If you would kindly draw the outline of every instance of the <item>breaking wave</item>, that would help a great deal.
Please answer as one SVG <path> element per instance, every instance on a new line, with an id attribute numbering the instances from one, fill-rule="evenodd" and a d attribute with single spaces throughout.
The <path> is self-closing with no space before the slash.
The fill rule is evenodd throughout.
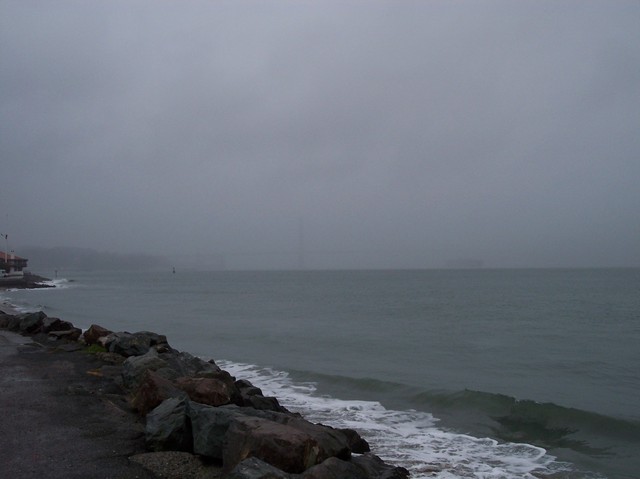
<path id="1" fill-rule="evenodd" d="M 579 439 L 591 435 L 608 436 L 616 440 L 640 443 L 640 421 L 621 419 L 579 409 L 566 407 L 551 403 L 543 403 L 530 400 L 520 400 L 507 395 L 468 390 L 456 392 L 422 392 L 411 398 L 411 402 L 421 408 L 452 411 L 454 413 L 461 411 L 471 412 L 491 419 L 494 436 L 507 441 L 527 441 L 542 445 L 548 448 L 568 448 L 593 455 L 607 454 L 607 450 L 597 450 Z"/>
<path id="2" fill-rule="evenodd" d="M 577 471 L 571 464 L 559 461 L 542 447 L 520 442 L 503 441 L 453 432 L 438 426 L 438 420 L 430 413 L 411 409 L 402 411 L 385 408 L 381 403 L 375 401 L 345 400 L 318 395 L 315 382 L 295 382 L 286 372 L 250 365 L 218 360 L 218 365 L 233 375 L 250 381 L 263 390 L 264 394 L 276 396 L 283 406 L 306 417 L 310 421 L 337 427 L 356 429 L 371 445 L 374 452 L 388 462 L 408 468 L 414 479 L 432 478 L 447 479 L 459 478 L 480 479 L 539 479 L 543 478 L 568 479 L 601 478 L 605 476 Z M 365 380 L 369 386 L 386 389 L 388 383 Z"/>

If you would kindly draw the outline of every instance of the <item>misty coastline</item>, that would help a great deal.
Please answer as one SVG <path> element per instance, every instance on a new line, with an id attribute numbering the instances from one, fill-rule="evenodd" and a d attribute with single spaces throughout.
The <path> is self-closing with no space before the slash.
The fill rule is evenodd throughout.
<path id="1" fill-rule="evenodd" d="M 113 332 L 95 324 L 83 331 L 68 322 L 39 312 L 19 314 L 4 304 L 0 310 L 0 355 L 10 358 L 2 367 L 4 375 L 13 375 L 17 366 L 23 379 L 12 383 L 0 393 L 0 403 L 13 412 L 10 427 L 28 429 L 23 415 L 15 410 L 15 397 L 50 403 L 47 408 L 68 423 L 86 422 L 98 430 L 92 435 L 87 426 L 79 428 L 86 437 L 77 448 L 82 451 L 96 447 L 113 448 L 111 461 L 87 461 L 69 451 L 64 445 L 75 440 L 75 432 L 45 420 L 32 425 L 10 448 L 3 447 L 0 455 L 12 477 L 25 478 L 44 467 L 48 469 L 47 477 L 68 477 L 69 473 L 105 477 L 92 471 L 103 467 L 120 477 L 140 477 L 140 465 L 147 472 L 141 477 L 250 479 L 258 477 L 313 479 L 338 476 L 344 479 L 409 479 L 409 472 L 402 467 L 389 465 L 372 453 L 368 443 L 354 429 L 338 429 L 307 421 L 298 413 L 293 413 L 280 405 L 277 398 L 264 396 L 261 390 L 245 379 L 235 377 L 218 367 L 213 360 L 206 361 L 169 347 L 166 336 L 152 332 Z M 40 386 L 24 388 L 20 385 L 31 383 L 35 367 L 46 371 L 45 378 L 66 385 L 66 401 L 58 401 L 57 394 Z M 36 437 L 56 435 L 59 445 L 49 448 L 47 462 L 28 460 L 41 455 Z M 67 363 L 63 372 L 46 368 L 51 353 L 58 356 L 57 363 Z M 24 342 L 1 331 L 6 330 L 32 338 L 33 343 Z M 97 419 L 96 415 L 112 416 L 104 408 L 109 405 L 118 412 L 115 419 Z M 116 443 L 128 442 L 126 452 L 116 452 Z M 78 368 L 93 367 L 80 378 Z M 97 443 L 94 438 L 103 436 L 109 439 Z M 20 355 L 31 348 L 28 359 Z M 3 437 L 10 433 L 2 426 Z"/>
<path id="2" fill-rule="evenodd" d="M 36 266 L 39 271 L 108 271 L 119 270 L 123 271 L 140 270 L 168 269 L 171 265 L 167 258 L 159 256 L 146 254 L 118 253 L 107 251 L 100 251 L 90 248 L 64 247 L 32 247 L 24 247 L 21 251 L 22 256 L 28 258 L 31 264 Z"/>

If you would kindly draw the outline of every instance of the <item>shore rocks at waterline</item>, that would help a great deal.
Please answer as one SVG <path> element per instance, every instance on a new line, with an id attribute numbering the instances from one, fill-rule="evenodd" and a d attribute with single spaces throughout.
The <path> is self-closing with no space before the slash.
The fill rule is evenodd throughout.
<path id="1" fill-rule="evenodd" d="M 0 314 L 0 328 L 38 337 L 40 342 L 55 344 L 74 343 L 86 347 L 104 359 L 104 370 L 109 372 L 128 399 L 130 405 L 145 421 L 145 443 L 149 451 L 177 451 L 193 454 L 221 468 L 221 477 L 233 479 L 263 479 L 274 478 L 297 479 L 404 479 L 409 477 L 406 469 L 389 465 L 369 452 L 369 445 L 355 430 L 339 429 L 310 422 L 281 406 L 276 398 L 264 396 L 260 389 L 244 379 L 237 380 L 214 363 L 174 349 L 169 345 L 165 336 L 150 332 L 113 332 L 94 324 L 83 333 L 71 324 L 40 312 L 16 315 Z"/>
<path id="2" fill-rule="evenodd" d="M 53 317 L 49 317 L 43 312 L 34 312 L 15 315 L 0 314 L 0 328 L 26 335 L 46 334 L 59 339 L 65 339 L 75 341 L 79 339 L 82 333 L 81 329 L 74 327 L 72 323 Z"/>

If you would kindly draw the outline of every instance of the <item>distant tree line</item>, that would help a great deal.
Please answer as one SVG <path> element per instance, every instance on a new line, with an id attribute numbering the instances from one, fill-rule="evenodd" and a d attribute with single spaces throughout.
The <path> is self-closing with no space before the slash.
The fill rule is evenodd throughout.
<path id="1" fill-rule="evenodd" d="M 50 270 L 145 270 L 167 268 L 168 264 L 167 258 L 145 254 L 123 254 L 99 251 L 87 248 L 63 247 L 44 248 L 40 247 L 29 247 L 20 250 L 20 256 L 29 259 L 28 268 L 33 271 Z"/>

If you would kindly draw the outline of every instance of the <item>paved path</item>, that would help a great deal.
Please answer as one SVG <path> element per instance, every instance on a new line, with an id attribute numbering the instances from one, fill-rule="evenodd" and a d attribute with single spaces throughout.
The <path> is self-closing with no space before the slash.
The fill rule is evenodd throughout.
<path id="1" fill-rule="evenodd" d="M 0 477 L 16 479 L 91 479 L 126 479 L 130 478 L 152 479 L 157 477 L 127 458 L 131 455 L 144 452 L 143 426 L 133 413 L 128 411 L 123 397 L 112 380 L 94 374 L 101 364 L 91 355 L 80 352 L 67 352 L 33 343 L 30 339 L 0 329 Z"/>

